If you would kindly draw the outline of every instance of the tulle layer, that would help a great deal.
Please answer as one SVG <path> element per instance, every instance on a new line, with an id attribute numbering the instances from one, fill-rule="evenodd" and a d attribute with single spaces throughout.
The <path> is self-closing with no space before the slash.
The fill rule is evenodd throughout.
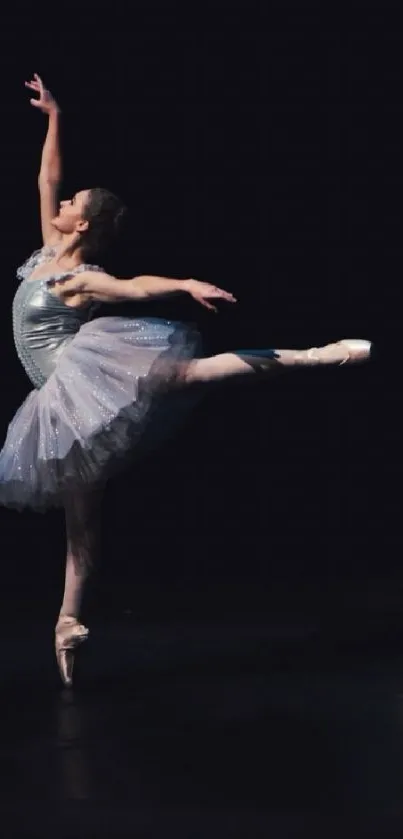
<path id="1" fill-rule="evenodd" d="M 17 412 L 9 426 L 4 447 L 0 454 L 0 504 L 20 509 L 28 506 L 40 510 L 62 505 L 65 492 L 90 490 L 104 483 L 111 475 L 125 467 L 129 459 L 143 456 L 172 435 L 195 402 L 176 386 L 188 363 L 200 349 L 198 333 L 183 324 L 159 319 L 134 319 L 118 317 L 107 317 L 93 320 L 83 326 L 64 351 L 54 371 L 41 389 L 32 391 Z"/>

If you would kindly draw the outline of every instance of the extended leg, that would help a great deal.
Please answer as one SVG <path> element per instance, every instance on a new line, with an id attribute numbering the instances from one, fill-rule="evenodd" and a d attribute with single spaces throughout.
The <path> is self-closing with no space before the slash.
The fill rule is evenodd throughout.
<path id="1" fill-rule="evenodd" d="M 322 365 L 341 365 L 347 363 L 356 363 L 365 361 L 370 357 L 371 345 L 369 341 L 353 339 L 347 339 L 321 348 L 314 348 L 303 350 L 276 349 L 246 350 L 224 353 L 206 358 L 194 359 L 187 367 L 185 378 L 187 384 L 204 384 L 223 381 L 233 378 L 239 378 L 259 374 L 271 374 L 282 369 Z"/>

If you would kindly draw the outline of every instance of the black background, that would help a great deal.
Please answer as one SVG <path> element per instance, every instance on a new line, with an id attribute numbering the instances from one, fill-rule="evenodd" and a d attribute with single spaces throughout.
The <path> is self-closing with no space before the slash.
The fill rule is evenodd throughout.
<path id="1" fill-rule="evenodd" d="M 99 184 L 118 192 L 131 208 L 130 226 L 111 267 L 119 276 L 149 273 L 205 279 L 232 291 L 240 302 L 214 316 L 182 301 L 154 306 L 153 313 L 196 320 L 203 331 L 207 351 L 253 346 L 304 347 L 352 336 L 373 339 L 378 356 L 371 366 L 286 373 L 255 387 L 232 387 L 210 395 L 196 411 L 179 438 L 110 485 L 103 508 L 103 555 L 86 608 L 100 615 L 131 615 L 143 620 L 257 615 L 290 624 L 302 620 L 325 635 L 327 630 L 351 634 L 364 627 L 401 627 L 400 448 L 400 330 L 402 194 L 403 35 L 397 7 L 369 4 L 343 12 L 300 4 L 217 4 L 189 7 L 150 4 L 64 7 L 47 16 L 37 8 L 8 10 L 1 38 L 1 234 L 2 244 L 1 351 L 2 366 L 1 429 L 4 438 L 8 422 L 31 387 L 13 349 L 10 309 L 16 286 L 15 269 L 40 242 L 36 181 L 46 120 L 31 107 L 23 82 L 38 71 L 62 105 L 65 166 L 64 195 Z M 57 512 L 41 515 L 1 510 L 2 578 L 0 609 L 56 615 L 63 579 L 63 517 Z"/>

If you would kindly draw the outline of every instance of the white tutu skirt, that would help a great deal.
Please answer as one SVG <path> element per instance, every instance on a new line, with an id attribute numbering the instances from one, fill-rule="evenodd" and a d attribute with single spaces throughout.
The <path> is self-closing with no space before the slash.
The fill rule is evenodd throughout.
<path id="1" fill-rule="evenodd" d="M 0 504 L 19 509 L 29 507 L 39 510 L 62 505 L 66 493 L 91 490 L 105 483 L 110 476 L 125 467 L 129 460 L 145 454 L 170 437 L 177 429 L 194 403 L 194 396 L 175 387 L 187 364 L 200 350 L 199 334 L 186 325 L 160 319 L 133 319 L 121 317 L 106 317 L 93 320 L 83 326 L 64 350 L 53 372 L 41 388 L 30 393 L 9 425 L 5 444 L 0 454 Z"/>

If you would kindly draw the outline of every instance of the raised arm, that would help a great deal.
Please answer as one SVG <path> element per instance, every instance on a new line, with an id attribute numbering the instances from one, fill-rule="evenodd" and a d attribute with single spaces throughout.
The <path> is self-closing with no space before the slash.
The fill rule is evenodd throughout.
<path id="1" fill-rule="evenodd" d="M 62 176 L 62 168 L 59 133 L 60 127 L 60 110 L 53 96 L 45 87 L 42 80 L 38 75 L 34 73 L 34 78 L 29 82 L 25 83 L 26 87 L 35 92 L 39 98 L 30 100 L 31 104 L 38 109 L 48 117 L 48 128 L 43 148 L 38 184 L 40 197 L 40 203 L 41 223 L 43 243 L 47 245 L 53 245 L 60 239 L 60 235 L 51 224 L 52 220 L 57 214 L 58 195 Z"/>
<path id="2" fill-rule="evenodd" d="M 230 293 L 210 284 L 191 279 L 180 280 L 155 276 L 143 275 L 126 280 L 118 279 L 104 272 L 85 271 L 69 279 L 54 282 L 58 295 L 63 298 L 76 298 L 75 304 L 83 305 L 90 300 L 111 303 L 115 303 L 126 300 L 140 301 L 164 297 L 180 293 L 189 294 L 195 301 L 215 312 L 216 308 L 210 301 L 214 299 L 221 299 L 232 303 L 236 302 L 235 297 Z"/>

